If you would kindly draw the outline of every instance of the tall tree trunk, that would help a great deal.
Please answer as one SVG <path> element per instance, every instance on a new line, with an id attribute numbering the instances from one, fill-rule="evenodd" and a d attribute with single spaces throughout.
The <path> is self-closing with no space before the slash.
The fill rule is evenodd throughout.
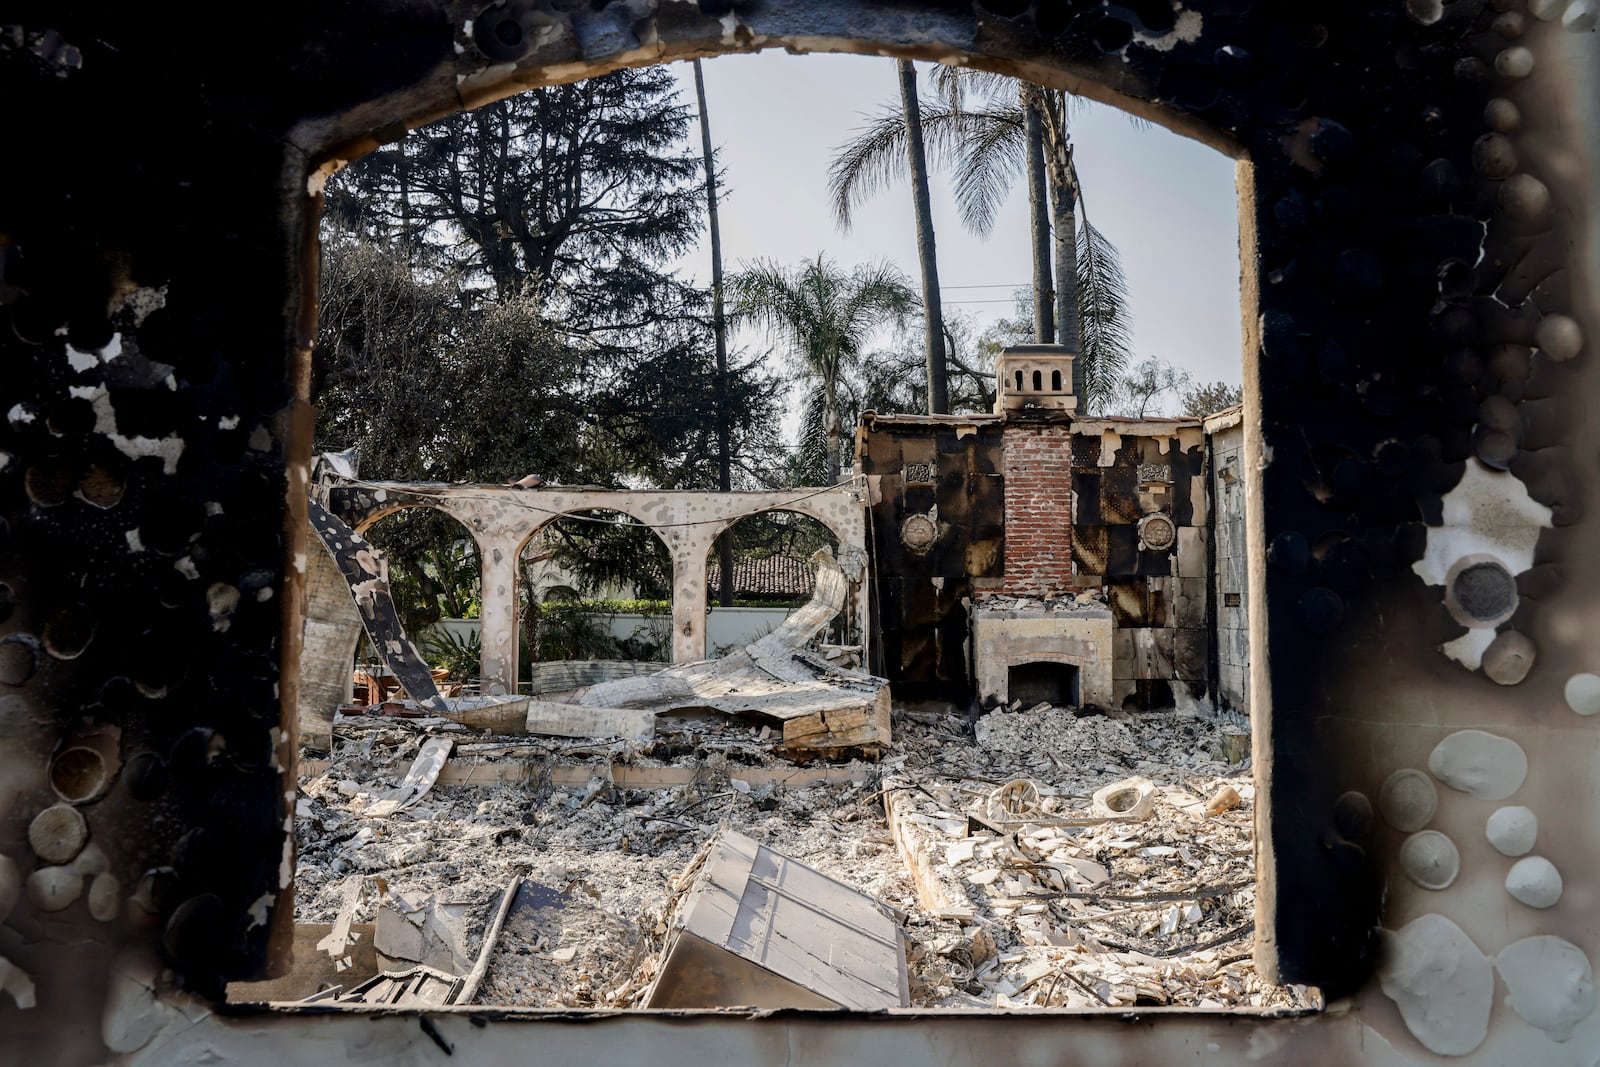
<path id="1" fill-rule="evenodd" d="M 1035 342 L 1042 344 L 1054 343 L 1056 336 L 1050 242 L 1051 226 L 1049 214 L 1043 131 L 1036 87 L 1024 83 L 1022 91 L 1027 147 L 1027 168 L 1033 260 L 1033 297 Z"/>
<path id="2" fill-rule="evenodd" d="M 1083 365 L 1081 323 L 1078 301 L 1076 238 L 1076 191 L 1071 172 L 1070 147 L 1052 153 L 1049 163 L 1050 185 L 1055 246 L 1056 310 L 1059 343 L 1079 358 L 1073 360 L 1072 379 L 1073 392 L 1079 399 L 1080 410 L 1087 410 L 1088 398 L 1084 395 L 1085 369 Z"/>
<path id="3" fill-rule="evenodd" d="M 413 265 L 412 230 L 412 218 L 410 190 L 410 166 L 407 151 L 408 134 L 402 134 L 399 144 L 398 174 L 401 215 L 401 239 L 405 252 L 408 269 Z"/>
<path id="4" fill-rule="evenodd" d="M 719 489 L 723 492 L 731 491 L 731 470 L 726 329 L 717 188 L 714 155 L 709 127 L 708 108 L 700 59 L 695 59 L 693 65 L 702 138 L 712 270 L 712 311 L 716 365 L 716 409 Z M 734 602 L 734 563 L 731 531 L 724 531 L 717 543 L 719 566 L 719 602 L 721 606 L 732 606 Z"/>
<path id="5" fill-rule="evenodd" d="M 915 70 L 911 60 L 897 60 L 902 102 L 907 131 L 907 152 L 917 218 L 917 232 L 925 321 L 925 357 L 927 369 L 927 401 L 929 414 L 946 414 L 949 409 L 946 358 L 930 194 Z"/>

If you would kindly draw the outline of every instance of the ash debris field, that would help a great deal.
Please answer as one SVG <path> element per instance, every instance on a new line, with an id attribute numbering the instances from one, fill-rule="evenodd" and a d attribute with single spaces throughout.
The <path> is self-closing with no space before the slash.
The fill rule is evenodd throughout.
<path id="1" fill-rule="evenodd" d="M 1255 791 L 1238 729 L 1217 718 L 1185 712 L 1090 715 L 1042 705 L 980 716 L 896 708 L 893 746 L 878 762 L 794 764 L 774 756 L 766 732 L 729 719 L 662 718 L 653 740 L 608 742 L 487 736 L 438 719 L 339 717 L 329 761 L 304 763 L 297 806 L 296 923 L 383 929 L 384 908 L 412 911 L 425 899 L 455 920 L 436 925 L 455 939 L 452 959 L 486 961 L 475 1003 L 555 1009 L 641 1007 L 668 938 L 673 906 L 686 889 L 683 876 L 719 829 L 732 829 L 882 903 L 905 933 L 911 1007 L 946 1008 L 1189 1006 L 1300 1012 L 1320 1006 L 1315 990 L 1264 983 L 1252 966 Z M 444 773 L 420 799 L 388 815 L 372 816 L 431 737 L 454 741 Z"/>

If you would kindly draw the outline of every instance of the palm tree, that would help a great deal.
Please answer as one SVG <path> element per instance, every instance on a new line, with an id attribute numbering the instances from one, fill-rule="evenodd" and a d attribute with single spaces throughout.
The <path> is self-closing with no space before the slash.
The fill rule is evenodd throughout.
<path id="1" fill-rule="evenodd" d="M 861 357 L 863 346 L 876 326 L 902 319 L 916 307 L 916 297 L 899 271 L 887 264 L 860 265 L 848 272 L 819 253 L 815 260 L 805 260 L 800 268 L 787 269 L 769 261 L 757 261 L 734 274 L 729 280 L 736 317 L 761 322 L 772 336 L 787 346 L 801 373 L 815 382 L 821 394 L 821 429 L 826 442 L 828 484 L 839 481 L 841 428 L 838 391 L 842 374 Z"/>
<path id="2" fill-rule="evenodd" d="M 921 102 L 922 129 L 930 154 L 952 167 L 956 199 L 965 226 L 982 237 L 990 232 L 1013 181 L 1024 171 L 1034 178 L 1035 153 L 1041 155 L 1050 198 L 1050 228 L 1054 233 L 1055 325 L 1062 344 L 1077 352 L 1083 381 L 1075 383 L 1087 410 L 1096 410 L 1105 401 L 1132 353 L 1126 287 L 1116 249 L 1088 221 L 1070 137 L 1071 94 L 968 68 L 939 67 L 933 77 L 942 99 Z M 844 222 L 859 202 L 903 175 L 905 129 L 898 109 L 882 109 L 837 153 L 829 173 L 835 213 Z M 1036 180 L 1030 182 L 1034 224 L 1036 334 L 1043 336 L 1048 326 L 1038 308 L 1046 292 L 1042 211 Z M 1031 127 L 1038 127 L 1038 141 L 1030 138 Z"/>

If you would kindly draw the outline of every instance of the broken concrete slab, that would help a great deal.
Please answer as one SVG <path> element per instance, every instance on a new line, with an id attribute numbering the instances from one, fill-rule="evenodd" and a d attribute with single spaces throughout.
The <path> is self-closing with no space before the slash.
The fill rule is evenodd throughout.
<path id="1" fill-rule="evenodd" d="M 595 737 L 648 738 L 654 731 L 656 711 L 627 708 L 594 707 L 547 701 L 528 701 L 519 732 L 558 737 Z"/>
<path id="2" fill-rule="evenodd" d="M 618 678 L 588 687 L 568 702 L 537 701 L 529 706 L 528 731 L 563 736 L 649 736 L 642 724 L 660 714 L 704 711 L 753 718 L 783 731 L 779 750 L 793 756 L 859 750 L 873 755 L 888 747 L 891 739 L 889 692 L 885 680 L 860 671 L 844 669 L 804 647 L 844 607 L 850 584 L 830 553 L 824 550 L 812 556 L 818 573 L 812 600 L 792 614 L 779 629 L 731 656 L 670 667 L 648 676 Z M 595 713 L 603 709 L 630 709 L 645 717 L 605 717 Z"/>
<path id="3" fill-rule="evenodd" d="M 374 928 L 374 943 L 380 970 L 387 972 L 401 972 L 419 964 L 453 975 L 464 975 L 472 966 L 473 961 L 466 951 L 467 926 L 472 904 L 440 901 L 435 895 L 416 892 L 391 892 L 379 907 Z"/>
<path id="4" fill-rule="evenodd" d="M 916 892 L 918 901 L 929 914 L 941 918 L 969 921 L 979 913 L 951 869 L 957 864 L 954 860 L 941 861 L 938 851 L 945 841 L 913 814 L 910 794 L 913 784 L 904 779 L 886 779 L 883 797 L 886 817 L 891 838 L 905 865 Z M 969 846 L 960 850 L 964 862 L 973 858 L 970 843 L 961 842 Z"/>
<path id="5" fill-rule="evenodd" d="M 724 830 L 711 840 L 679 882 L 691 882 L 674 912 L 659 969 L 645 1002 L 648 1007 L 677 1009 L 746 1006 L 761 1008 L 839 1008 L 866 1011 L 905 1007 L 910 1003 L 904 938 L 887 908 L 864 894 L 735 831 Z"/>
<path id="6" fill-rule="evenodd" d="M 427 741 L 399 784 L 364 811 L 366 817 L 380 818 L 389 816 L 415 804 L 433 787 L 455 742 L 449 737 L 434 737 Z"/>
<path id="7" fill-rule="evenodd" d="M 496 734 L 518 733 L 524 730 L 528 712 L 529 698 L 524 696 L 497 695 L 493 696 L 464 696 L 447 698 L 443 708 L 436 711 L 438 715 L 473 729 L 489 731 Z"/>

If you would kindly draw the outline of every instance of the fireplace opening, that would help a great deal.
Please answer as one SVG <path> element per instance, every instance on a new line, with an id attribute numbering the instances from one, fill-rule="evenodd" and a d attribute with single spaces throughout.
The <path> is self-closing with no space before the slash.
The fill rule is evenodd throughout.
<path id="1" fill-rule="evenodd" d="M 1048 662 L 1013 664 L 1008 669 L 1008 692 L 1013 701 L 1020 700 L 1026 708 L 1045 701 L 1054 706 L 1080 706 L 1079 668 L 1071 664 Z"/>

